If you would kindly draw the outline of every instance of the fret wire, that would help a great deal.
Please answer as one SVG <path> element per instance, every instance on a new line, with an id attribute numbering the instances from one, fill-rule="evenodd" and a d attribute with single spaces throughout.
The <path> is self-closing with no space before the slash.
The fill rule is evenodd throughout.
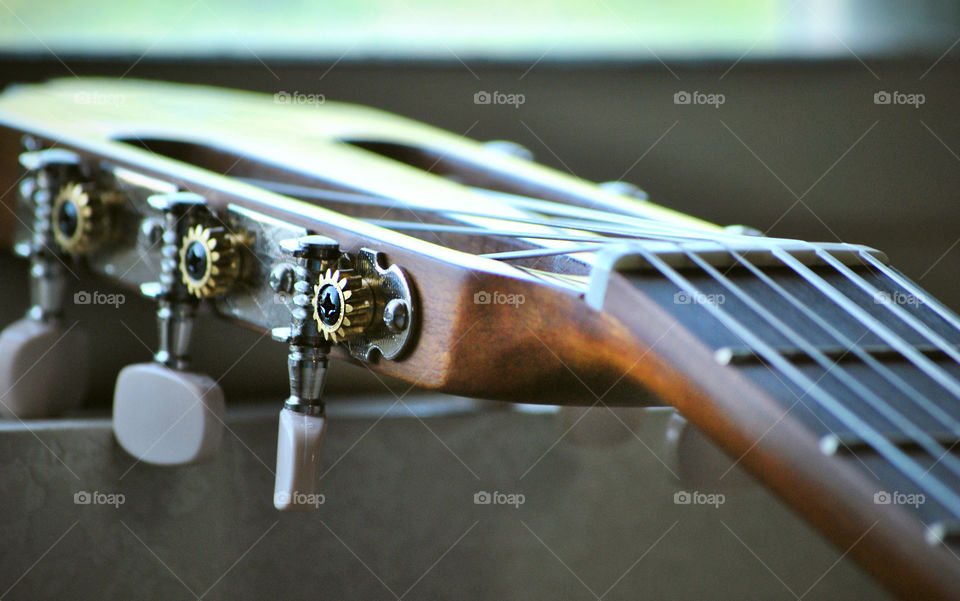
<path id="1" fill-rule="evenodd" d="M 960 384 L 955 379 L 881 322 L 875 318 L 845 295 L 787 252 L 774 248 L 773 252 L 780 261 L 790 267 L 821 292 L 832 300 L 858 321 L 864 325 L 897 350 L 901 354 L 947 391 L 960 399 Z"/>
<path id="2" fill-rule="evenodd" d="M 723 274 L 694 253 L 684 250 L 685 254 L 703 270 L 737 297 L 766 322 L 800 348 L 820 366 L 858 396 L 885 419 L 897 428 L 905 428 L 904 432 L 936 459 L 941 457 L 945 466 L 956 475 L 960 476 L 960 459 L 948 454 L 947 450 L 915 423 L 864 385 L 837 362 L 832 361 L 812 343 L 761 305 L 749 294 Z"/>
<path id="3" fill-rule="evenodd" d="M 889 278 L 905 289 L 911 291 L 917 297 L 923 297 L 923 304 L 929 308 L 948 323 L 958 330 L 960 330 L 960 318 L 953 312 L 935 298 L 927 294 L 915 283 L 895 269 L 889 266 L 884 264 L 868 253 L 861 251 L 857 253 Z"/>
<path id="4" fill-rule="evenodd" d="M 894 302 L 880 303 L 914 330 L 943 351 L 960 364 L 960 351 L 916 317 Z M 832 265 L 872 298 L 876 299 L 882 292 L 863 278 L 844 265 L 829 253 L 817 248 L 817 255 Z"/>
<path id="5" fill-rule="evenodd" d="M 735 250 L 727 249 L 737 260 L 768 286 L 789 302 L 796 309 L 802 313 L 886 380 L 911 399 L 916 405 L 924 410 L 940 424 L 946 427 L 960 439 L 960 422 L 931 400 L 925 396 L 859 345 L 800 301 L 791 293 Z"/>
<path id="6" fill-rule="evenodd" d="M 875 449 L 902 473 L 936 499 L 955 516 L 960 517 L 960 496 L 934 477 L 929 481 L 922 483 L 927 474 L 919 465 L 873 428 L 839 402 L 836 398 L 825 391 L 741 323 L 717 305 L 703 304 L 703 308 L 711 313 L 733 333 L 801 388 L 805 396 L 814 391 L 812 398 Z M 637 250 L 646 260 L 678 287 L 695 296 L 702 294 L 700 290 L 661 259 L 638 244 Z"/>

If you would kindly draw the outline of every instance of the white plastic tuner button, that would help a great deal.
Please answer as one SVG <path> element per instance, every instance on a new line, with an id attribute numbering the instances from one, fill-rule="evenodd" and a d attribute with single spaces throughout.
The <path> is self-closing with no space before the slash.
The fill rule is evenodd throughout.
<path id="1" fill-rule="evenodd" d="M 223 392 L 217 383 L 207 375 L 174 370 L 158 363 L 153 362 L 127 366 L 120 373 L 116 384 L 113 407 L 113 429 L 118 442 L 130 454 L 145 462 L 160 465 L 179 465 L 197 462 L 212 457 L 218 449 L 222 438 L 225 409 Z"/>
<path id="2" fill-rule="evenodd" d="M 326 428 L 326 419 L 322 416 L 299 412 L 285 408 L 280 411 L 276 477 L 274 493 L 274 506 L 280 510 L 311 510 L 317 508 L 322 501 L 322 496 L 318 491 L 320 480 L 320 464 L 321 446 Z"/>
<path id="3" fill-rule="evenodd" d="M 85 393 L 87 374 L 87 336 L 77 327 L 66 327 L 56 323 L 44 323 L 26 317 L 7 326 L 0 334 L 0 416 L 26 418 L 46 417 L 59 414 L 78 405 Z"/>

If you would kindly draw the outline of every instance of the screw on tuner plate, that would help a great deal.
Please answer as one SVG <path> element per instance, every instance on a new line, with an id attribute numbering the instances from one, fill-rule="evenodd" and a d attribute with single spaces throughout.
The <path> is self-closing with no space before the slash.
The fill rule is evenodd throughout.
<path id="1" fill-rule="evenodd" d="M 87 338 L 75 324 L 67 326 L 63 318 L 65 292 L 68 287 L 68 255 L 83 250 L 82 245 L 74 248 L 62 243 L 81 239 L 90 240 L 97 217 L 88 203 L 95 194 L 90 188 L 86 193 L 78 182 L 82 180 L 80 161 L 77 154 L 61 149 L 27 151 L 20 155 L 20 163 L 27 171 L 20 186 L 20 192 L 33 211 L 32 236 L 29 244 L 31 305 L 25 317 L 9 325 L 0 332 L 0 391 L 0 415 L 26 418 L 56 415 L 77 405 L 85 393 Z M 82 233 L 67 240 L 64 231 Z"/>
<path id="2" fill-rule="evenodd" d="M 189 344 L 198 305 L 201 299 L 213 297 L 226 291 L 240 277 L 242 270 L 241 237 L 225 230 L 200 196 L 187 192 L 151 196 L 147 202 L 164 215 L 162 257 L 159 281 L 141 285 L 142 292 L 156 300 L 158 305 L 159 348 L 153 362 L 127 366 L 120 372 L 114 393 L 113 424 L 116 437 L 122 448 L 144 462 L 163 465 L 183 465 L 203 460 L 215 454 L 222 438 L 225 408 L 223 392 L 217 382 L 207 375 L 189 371 Z"/>

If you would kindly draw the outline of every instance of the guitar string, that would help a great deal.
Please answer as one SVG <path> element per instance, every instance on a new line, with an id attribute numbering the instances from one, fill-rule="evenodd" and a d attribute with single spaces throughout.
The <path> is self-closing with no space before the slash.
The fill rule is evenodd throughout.
<path id="1" fill-rule="evenodd" d="M 930 296 L 926 293 L 915 283 L 895 269 L 883 264 L 870 254 L 859 251 L 860 256 L 873 266 L 899 285 L 906 290 L 911 290 L 915 297 L 945 321 L 960 331 L 960 318 L 936 299 Z"/>
<path id="2" fill-rule="evenodd" d="M 269 180 L 246 178 L 239 178 L 244 182 L 282 194 L 338 203 L 372 206 L 387 208 L 402 208 L 429 213 L 451 213 L 481 217 L 497 217 L 489 213 L 475 212 L 453 207 L 444 207 L 413 205 L 390 198 L 360 193 L 336 191 Z M 575 218 L 585 221 L 599 221 L 618 225 L 631 224 L 643 227 L 666 225 L 647 218 L 582 207 L 474 187 L 469 187 L 470 191 L 505 203 L 512 207 L 544 214 Z"/>
<path id="3" fill-rule="evenodd" d="M 945 426 L 960 439 L 960 422 L 927 397 L 923 395 L 905 380 L 879 361 L 864 348 L 858 345 L 851 339 L 808 307 L 764 272 L 735 250 L 727 248 L 728 252 L 741 264 L 750 271 L 760 280 L 829 335 L 904 394 L 936 420 L 940 421 Z"/>
<path id="4" fill-rule="evenodd" d="M 775 248 L 773 252 L 778 259 L 798 273 L 806 280 L 840 306 L 850 315 L 877 334 L 929 377 L 954 396 L 960 399 L 960 384 L 956 379 L 926 357 L 910 344 L 877 319 L 868 313 L 848 297 L 789 254 Z"/>
<path id="5" fill-rule="evenodd" d="M 522 238 L 567 241 L 596 242 L 603 239 L 596 236 L 577 236 L 531 231 L 499 230 L 474 226 L 464 226 L 388 220 L 365 220 L 366 222 L 377 226 L 399 231 L 419 231 L 471 235 L 487 237 L 494 236 L 514 238 Z M 662 234 L 656 234 L 645 232 L 611 233 L 593 228 L 565 226 L 552 223 L 537 224 L 557 229 L 577 230 L 605 235 L 612 239 L 644 239 L 655 238 L 659 240 L 690 240 L 689 236 Z M 490 219 L 513 221 L 524 223 L 524 221 L 505 217 L 491 217 Z M 697 236 L 698 239 L 712 240 L 712 237 Z"/>
<path id="6" fill-rule="evenodd" d="M 694 253 L 684 250 L 685 254 L 705 272 L 731 292 L 772 327 L 798 346 L 820 366 L 858 396 L 892 425 L 898 428 L 906 427 L 905 433 L 935 458 L 942 457 L 944 466 L 960 477 L 960 459 L 948 454 L 946 450 L 932 437 L 900 411 L 882 399 L 841 366 L 839 362 L 833 362 L 811 342 L 764 307 L 753 297 L 708 263 Z"/>
<path id="7" fill-rule="evenodd" d="M 370 221 L 374 223 L 398 229 L 431 231 L 470 235 L 515 237 L 520 238 L 582 242 L 598 242 L 597 238 L 555 234 L 550 235 L 515 232 L 478 227 L 454 226 L 393 221 Z M 247 180 L 253 183 L 286 191 L 312 194 L 316 198 L 349 203 L 371 203 L 394 206 L 398 203 L 389 199 L 361 194 L 338 192 L 265 180 Z M 643 220 L 643 226 L 630 230 L 607 230 L 611 233 L 624 237 L 640 238 L 660 233 L 665 230 L 687 234 L 693 232 L 698 239 L 704 238 L 714 241 L 719 237 L 739 237 L 738 235 L 718 236 L 719 232 L 707 232 L 673 224 L 652 228 L 649 221 Z M 577 222 L 555 222 L 477 212 L 458 212 L 454 210 L 449 212 L 507 221 L 512 221 L 555 228 L 571 229 L 595 233 L 599 232 L 596 225 L 581 225 Z M 506 200 L 510 204 L 533 206 L 540 210 L 580 209 L 559 203 L 528 198 L 502 192 L 474 189 Z M 588 252 L 582 247 L 565 252 L 559 252 L 555 249 L 512 251 L 490 254 L 499 259 L 522 258 Z M 927 329 L 926 336 L 950 356 L 960 360 L 960 352 L 938 338 L 931 339 Z M 587 209 L 593 217 L 603 216 L 613 220 L 623 217 L 606 212 Z M 874 265 L 879 263 L 869 253 L 859 252 Z M 822 257 L 823 251 L 810 245 L 813 251 Z M 909 324 L 916 328 L 916 322 Z M 848 269 L 837 262 L 844 269 Z"/>
<path id="8" fill-rule="evenodd" d="M 594 222 L 598 221 L 617 225 L 622 227 L 611 228 L 611 233 L 619 233 L 631 237 L 674 235 L 681 238 L 692 237 L 709 240 L 719 237 L 742 240 L 743 235 L 692 227 L 684 224 L 658 222 L 648 219 L 567 205 L 560 203 L 476 188 L 469 188 L 474 192 L 500 200 L 512 208 L 576 218 L 572 220 L 541 219 L 460 209 L 455 207 L 440 207 L 415 205 L 389 198 L 358 193 L 335 191 L 268 180 L 239 178 L 243 181 L 275 192 L 317 200 L 343 204 L 403 209 L 422 212 L 465 216 L 506 221 L 554 228 L 571 229 L 596 233 L 603 233 Z M 443 224 L 426 224 L 422 222 L 400 221 L 388 221 L 383 225 L 374 220 L 364 220 L 375 224 L 403 229 L 412 229 L 418 226 L 443 226 Z M 472 233 L 483 235 L 487 230 L 478 227 L 476 232 L 455 231 L 451 233 Z M 634 226 L 624 230 L 623 225 Z"/>
<path id="9" fill-rule="evenodd" d="M 499 260 L 510 260 L 551 256 L 566 254 L 576 254 L 601 250 L 610 243 L 602 244 L 591 244 L 555 249 L 543 248 L 482 254 L 477 255 L 478 257 Z"/>
<path id="10" fill-rule="evenodd" d="M 927 474 L 923 469 L 885 437 L 847 408 L 835 397 L 825 391 L 812 381 L 784 357 L 746 327 L 717 305 L 707 303 L 701 305 L 751 348 L 762 356 L 803 390 L 805 396 L 813 392 L 812 398 L 875 449 L 895 467 L 944 506 L 952 514 L 960 519 L 960 496 L 935 477 L 931 481 L 923 482 Z M 677 286 L 693 296 L 700 296 L 702 292 L 673 268 L 639 244 L 636 251 L 650 264 Z"/>
<path id="11" fill-rule="evenodd" d="M 942 350 L 955 361 L 960 363 L 960 351 L 916 317 L 907 311 L 893 298 L 888 301 L 879 303 L 922 336 Z M 817 249 L 817 254 L 845 275 L 872 298 L 876 300 L 886 298 L 881 296 L 883 292 L 852 271 L 845 265 L 836 260 L 831 254 L 825 252 L 821 249 Z"/>

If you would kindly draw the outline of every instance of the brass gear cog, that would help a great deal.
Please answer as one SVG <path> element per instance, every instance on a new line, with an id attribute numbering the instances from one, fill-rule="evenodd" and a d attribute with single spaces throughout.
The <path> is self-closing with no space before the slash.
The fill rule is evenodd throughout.
<path id="1" fill-rule="evenodd" d="M 238 237 L 221 227 L 206 227 L 202 225 L 195 225 L 189 229 L 182 239 L 179 252 L 179 266 L 183 283 L 187 286 L 188 292 L 198 298 L 207 298 L 223 293 L 239 278 L 241 269 Z"/>
<path id="2" fill-rule="evenodd" d="M 52 227 L 55 241 L 62 250 L 69 254 L 78 254 L 91 250 L 104 238 L 107 228 L 105 209 L 103 199 L 80 182 L 69 182 L 62 187 L 56 197 L 52 209 Z"/>
<path id="3" fill-rule="evenodd" d="M 372 321 L 374 309 L 373 294 L 360 275 L 328 269 L 319 279 L 314 288 L 313 300 L 314 318 L 325 339 L 335 343 L 356 338 Z"/>

